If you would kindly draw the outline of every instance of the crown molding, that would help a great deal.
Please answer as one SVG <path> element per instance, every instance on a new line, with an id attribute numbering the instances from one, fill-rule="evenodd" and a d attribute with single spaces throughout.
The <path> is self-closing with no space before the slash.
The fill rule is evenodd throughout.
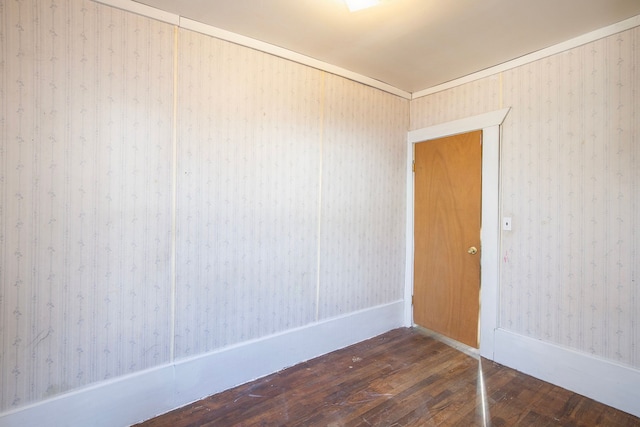
<path id="1" fill-rule="evenodd" d="M 412 99 L 416 99 L 465 84 L 474 81 L 495 75 L 514 68 L 560 53 L 609 36 L 640 26 L 640 14 L 631 18 L 568 40 L 541 50 L 534 52 L 496 66 L 438 85 L 419 91 L 413 92 Z"/>

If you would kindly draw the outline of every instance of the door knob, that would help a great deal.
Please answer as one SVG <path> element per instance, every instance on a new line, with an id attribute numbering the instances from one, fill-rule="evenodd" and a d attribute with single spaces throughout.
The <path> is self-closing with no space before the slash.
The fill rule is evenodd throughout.
<path id="1" fill-rule="evenodd" d="M 473 255 L 474 255 L 478 252 L 477 248 L 473 246 L 471 247 L 466 251 L 470 254 Z"/>

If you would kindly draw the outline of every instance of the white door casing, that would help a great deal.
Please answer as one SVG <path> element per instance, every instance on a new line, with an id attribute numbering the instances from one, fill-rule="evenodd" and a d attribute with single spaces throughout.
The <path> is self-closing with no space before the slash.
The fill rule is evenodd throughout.
<path id="1" fill-rule="evenodd" d="M 404 320 L 405 326 L 413 326 L 412 309 L 414 250 L 414 180 L 412 168 L 413 160 L 413 144 L 425 141 L 481 129 L 483 133 L 482 146 L 482 190 L 481 261 L 480 324 L 480 355 L 491 360 L 494 360 L 494 333 L 498 324 L 500 224 L 500 126 L 511 108 L 507 108 L 408 132 L 407 174 L 406 249 L 405 292 L 405 311 Z"/>

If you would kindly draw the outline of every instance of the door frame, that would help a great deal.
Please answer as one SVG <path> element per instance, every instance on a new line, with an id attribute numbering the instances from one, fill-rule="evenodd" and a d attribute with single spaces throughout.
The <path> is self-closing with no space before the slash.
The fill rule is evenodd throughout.
<path id="1" fill-rule="evenodd" d="M 500 223 L 500 126 L 511 108 L 499 110 L 408 132 L 407 167 L 406 258 L 404 299 L 405 303 L 404 318 L 405 326 L 413 326 L 413 315 L 412 298 L 414 283 L 414 178 L 413 170 L 414 144 L 444 137 L 482 129 L 482 187 L 481 254 L 480 333 L 479 348 L 481 356 L 493 360 L 495 344 L 494 332 L 498 325 Z"/>

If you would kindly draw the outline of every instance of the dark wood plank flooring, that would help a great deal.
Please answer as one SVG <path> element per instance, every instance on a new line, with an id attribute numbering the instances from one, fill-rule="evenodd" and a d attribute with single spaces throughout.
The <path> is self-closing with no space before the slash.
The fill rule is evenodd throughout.
<path id="1" fill-rule="evenodd" d="M 465 426 L 640 426 L 640 419 L 584 397 L 487 360 L 474 358 L 428 336 L 416 329 L 402 328 L 300 364 L 264 378 L 231 389 L 140 424 L 147 427 L 233 426 Z"/>

